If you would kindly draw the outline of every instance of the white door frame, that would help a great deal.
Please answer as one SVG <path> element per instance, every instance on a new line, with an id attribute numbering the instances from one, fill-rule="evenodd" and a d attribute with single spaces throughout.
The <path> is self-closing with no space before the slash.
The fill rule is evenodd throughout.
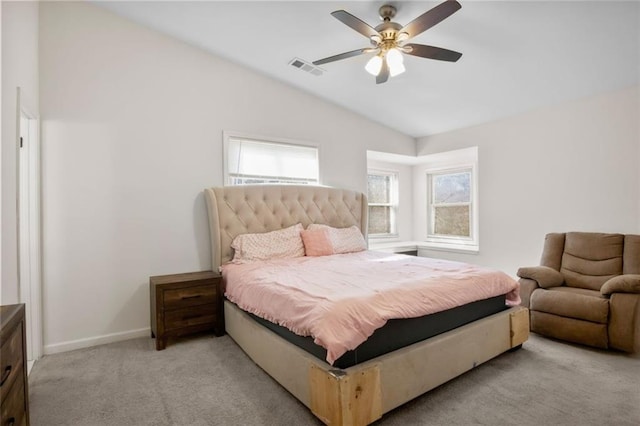
<path id="1" fill-rule="evenodd" d="M 33 362 L 41 357 L 43 352 L 42 313 L 41 224 L 41 179 L 39 118 L 21 103 L 20 88 L 17 87 L 17 116 L 16 165 L 17 173 L 16 193 L 17 223 L 17 244 L 19 301 L 26 304 L 26 323 L 28 360 Z"/>

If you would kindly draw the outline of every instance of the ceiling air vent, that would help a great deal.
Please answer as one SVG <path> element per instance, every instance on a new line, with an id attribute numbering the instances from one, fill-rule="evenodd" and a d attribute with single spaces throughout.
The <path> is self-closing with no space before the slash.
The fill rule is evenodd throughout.
<path id="1" fill-rule="evenodd" d="M 293 58 L 289 63 L 289 65 L 312 74 L 316 76 L 320 76 L 324 74 L 324 70 L 310 63 L 299 58 Z"/>

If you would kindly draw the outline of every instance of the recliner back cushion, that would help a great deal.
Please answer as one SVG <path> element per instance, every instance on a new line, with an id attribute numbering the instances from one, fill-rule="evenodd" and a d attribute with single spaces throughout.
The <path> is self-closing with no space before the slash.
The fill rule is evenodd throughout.
<path id="1" fill-rule="evenodd" d="M 554 269 L 560 271 L 565 241 L 565 233 L 548 233 L 545 237 L 544 246 L 540 264 Z"/>
<path id="2" fill-rule="evenodd" d="M 622 274 L 623 266 L 623 259 L 624 235 L 615 234 L 570 232 L 566 234 L 562 263 L 560 272 L 564 275 L 566 286 L 598 290 L 611 277 Z"/>
<path id="3" fill-rule="evenodd" d="M 623 265 L 623 274 L 640 274 L 640 235 L 634 235 L 630 234 L 625 236 L 624 248 Z"/>

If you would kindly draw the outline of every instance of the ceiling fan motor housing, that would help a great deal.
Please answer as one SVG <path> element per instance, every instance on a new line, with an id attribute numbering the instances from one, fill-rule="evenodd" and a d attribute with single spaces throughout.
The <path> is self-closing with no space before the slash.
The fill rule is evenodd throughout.
<path id="1" fill-rule="evenodd" d="M 380 17 L 384 22 L 375 27 L 375 30 L 380 34 L 382 38 L 380 47 L 384 47 L 391 48 L 390 44 L 395 40 L 398 32 L 402 29 L 403 26 L 390 20 L 395 17 L 397 10 L 394 6 L 386 4 L 380 7 L 379 12 Z M 382 46 L 385 44 L 389 44 L 389 46 Z"/>
<path id="2" fill-rule="evenodd" d="M 394 22 L 386 21 L 381 24 L 375 27 L 375 29 L 382 37 L 383 41 L 391 40 L 395 40 L 397 33 L 403 28 L 400 24 Z"/>

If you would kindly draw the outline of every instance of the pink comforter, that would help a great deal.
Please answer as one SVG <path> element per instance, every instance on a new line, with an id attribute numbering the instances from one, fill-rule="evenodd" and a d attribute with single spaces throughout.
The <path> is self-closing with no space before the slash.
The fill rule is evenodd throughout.
<path id="1" fill-rule="evenodd" d="M 469 264 L 420 257 L 365 251 L 364 252 L 318 257 L 304 257 L 255 262 L 247 264 L 224 264 L 222 270 L 226 283 L 226 297 L 246 311 L 283 326 L 302 336 L 312 336 L 317 344 L 327 349 L 327 362 L 331 364 L 348 350 L 353 350 L 390 319 L 411 318 L 434 313 L 506 293 L 508 304 L 519 304 L 519 284 L 503 272 Z"/>

